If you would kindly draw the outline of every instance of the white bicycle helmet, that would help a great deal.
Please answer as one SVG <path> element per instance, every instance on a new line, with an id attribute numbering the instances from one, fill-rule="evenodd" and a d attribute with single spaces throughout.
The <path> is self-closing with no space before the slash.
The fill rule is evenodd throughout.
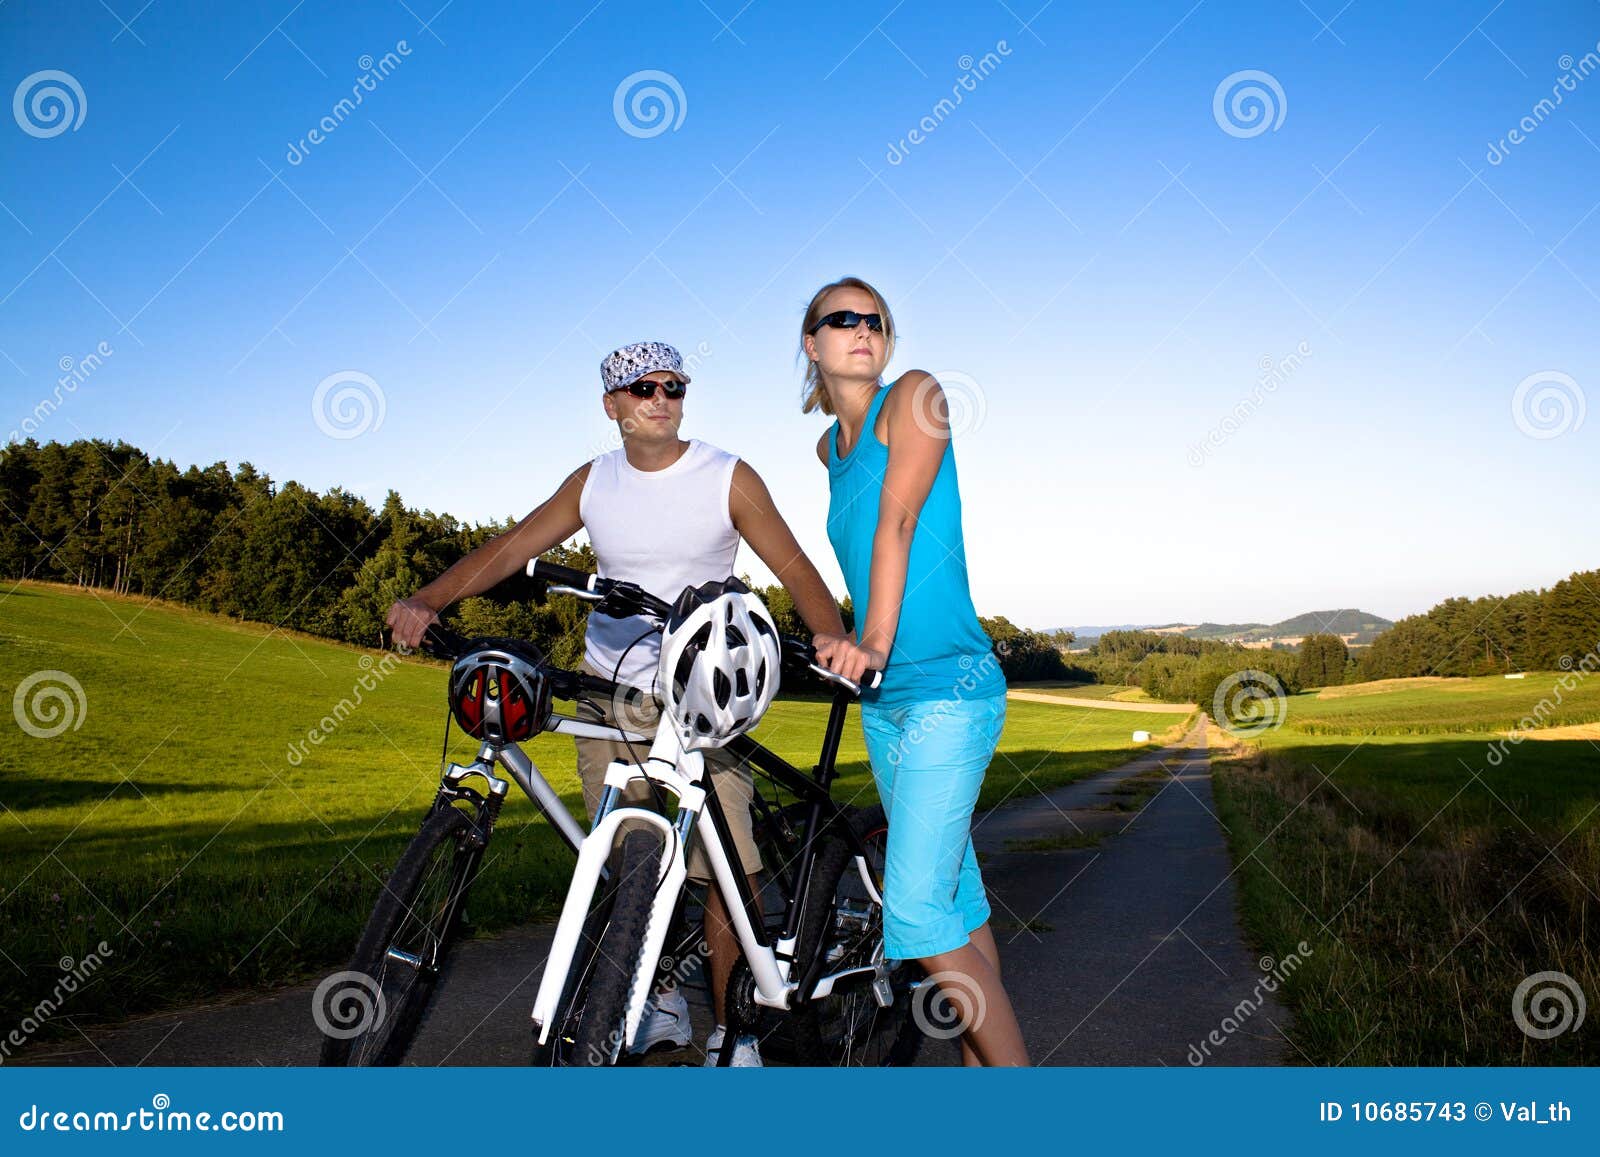
<path id="1" fill-rule="evenodd" d="M 761 600 L 740 579 L 731 578 L 684 588 L 663 631 L 657 687 L 664 716 L 670 720 L 685 750 L 720 748 L 755 725 L 770 706 L 779 687 L 780 644 L 775 622 Z"/>

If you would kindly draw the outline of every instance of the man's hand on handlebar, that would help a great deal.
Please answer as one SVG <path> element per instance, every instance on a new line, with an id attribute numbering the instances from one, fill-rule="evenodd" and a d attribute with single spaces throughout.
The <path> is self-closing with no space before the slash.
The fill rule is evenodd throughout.
<path id="1" fill-rule="evenodd" d="M 438 621 L 438 612 L 418 598 L 414 596 L 393 603 L 388 612 L 386 622 L 392 633 L 393 641 L 400 646 L 417 647 L 429 625 Z"/>
<path id="2" fill-rule="evenodd" d="M 821 634 L 814 637 L 813 643 L 819 664 L 836 673 L 854 682 L 860 682 L 865 671 L 872 669 L 881 671 L 887 666 L 887 656 L 877 651 L 861 647 L 845 636 Z"/>

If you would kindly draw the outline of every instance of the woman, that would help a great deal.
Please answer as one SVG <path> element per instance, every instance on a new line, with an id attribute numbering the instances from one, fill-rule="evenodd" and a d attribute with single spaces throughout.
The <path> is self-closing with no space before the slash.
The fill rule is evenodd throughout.
<path id="1" fill-rule="evenodd" d="M 967 583 L 956 470 L 943 391 L 931 375 L 910 370 L 886 388 L 880 379 L 894 348 L 893 318 L 881 295 L 861 279 L 848 277 L 821 288 L 807 308 L 801 330 L 807 392 L 802 409 L 837 417 L 816 448 L 830 478 L 829 534 L 857 614 L 857 639 L 818 640 L 818 657 L 828 668 L 856 680 L 867 667 L 885 670 L 882 688 L 862 695 L 861 715 L 871 766 L 889 818 L 885 879 L 885 952 L 890 958 L 918 960 L 963 1017 L 963 1060 L 970 1065 L 1023 1065 L 1029 1062 L 1014 1013 L 1001 983 L 997 948 L 989 924 L 989 909 L 970 836 L 971 816 L 1004 722 L 1006 685 L 994 652 L 976 617 Z"/>

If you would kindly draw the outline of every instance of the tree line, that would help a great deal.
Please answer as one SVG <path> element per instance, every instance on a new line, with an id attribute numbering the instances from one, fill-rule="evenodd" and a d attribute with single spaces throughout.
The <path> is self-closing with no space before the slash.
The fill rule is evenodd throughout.
<path id="1" fill-rule="evenodd" d="M 1142 630 L 1108 631 L 1084 654 L 1071 657 L 1101 683 L 1138 686 L 1154 699 L 1177 702 L 1195 702 L 1207 710 L 1216 688 L 1227 677 L 1243 670 L 1259 670 L 1272 676 L 1288 692 L 1343 683 L 1357 673 L 1343 639 L 1330 633 L 1305 636 L 1299 648 L 1247 648 L 1238 644 Z"/>
<path id="2" fill-rule="evenodd" d="M 1600 653 L 1600 570 L 1577 572 L 1547 588 L 1497 596 L 1446 599 L 1427 611 L 1400 619 L 1368 645 L 1352 651 L 1337 634 L 1317 633 L 1304 637 L 1297 649 L 1248 649 L 1235 644 L 1146 631 L 1111 631 L 1102 636 L 1088 652 L 1071 658 L 1099 682 L 1138 685 L 1154 698 L 1206 704 L 1209 693 L 1227 673 L 1251 667 L 1273 673 L 1289 691 L 1347 683 L 1431 675 L 1461 677 L 1568 668 L 1579 664 L 1585 654 Z"/>
<path id="3" fill-rule="evenodd" d="M 65 444 L 30 440 L 0 448 L 0 576 L 56 581 L 177 602 L 206 611 L 377 648 L 385 646 L 384 621 L 392 601 L 411 595 L 473 549 L 513 526 L 517 518 L 471 526 L 451 516 L 408 507 L 393 489 L 376 512 L 364 499 L 338 487 L 319 493 L 291 480 L 280 485 L 247 461 L 231 470 L 225 462 L 183 470 L 124 442 L 81 439 Z M 556 665 L 571 667 L 580 662 L 586 605 L 566 595 L 535 604 L 533 582 L 519 573 L 480 597 L 465 599 L 446 614 L 446 622 L 464 634 L 513 636 L 535 642 Z M 1069 678 L 1070 670 L 1049 635 L 1016 627 L 1002 617 L 983 620 L 1009 679 Z M 758 588 L 784 633 L 808 635 L 783 587 Z M 557 547 L 549 556 L 565 565 L 593 570 L 593 551 L 584 544 Z M 848 626 L 854 623 L 848 599 L 840 608 Z"/>
<path id="4" fill-rule="evenodd" d="M 215 613 L 281 626 L 369 647 L 382 647 L 386 610 L 517 520 L 470 525 L 451 516 L 408 507 L 392 489 L 379 510 L 339 486 L 318 494 L 294 481 L 278 484 L 251 464 L 177 467 L 120 441 L 36 442 L 30 439 L 0 449 L 0 575 L 37 578 L 174 601 Z M 1297 650 L 1264 650 L 1179 635 L 1127 630 L 1106 632 L 1086 654 L 1064 655 L 1072 633 L 1029 631 L 1000 616 L 981 618 L 1009 680 L 1072 680 L 1137 685 L 1156 699 L 1201 702 L 1216 673 L 1250 666 L 1274 672 L 1290 689 L 1427 674 L 1462 676 L 1556 668 L 1600 647 L 1600 571 L 1577 572 L 1546 589 L 1473 599 L 1453 598 L 1397 622 L 1354 656 L 1336 634 L 1307 635 Z M 463 633 L 511 635 L 535 641 L 561 666 L 580 660 L 585 607 L 568 596 L 535 605 L 531 580 L 517 574 L 484 596 L 462 601 L 446 618 Z M 785 633 L 806 633 L 785 590 L 758 587 Z M 588 545 L 558 546 L 551 556 L 573 567 L 594 567 Z M 848 599 L 840 607 L 848 626 L 854 622 Z"/>
<path id="5" fill-rule="evenodd" d="M 1600 569 L 1574 573 L 1546 589 L 1520 591 L 1504 597 L 1450 598 L 1423 613 L 1401 619 L 1374 641 L 1361 657 L 1361 669 L 1365 678 L 1394 678 L 1424 675 L 1469 676 L 1564 668 L 1600 647 Z"/>

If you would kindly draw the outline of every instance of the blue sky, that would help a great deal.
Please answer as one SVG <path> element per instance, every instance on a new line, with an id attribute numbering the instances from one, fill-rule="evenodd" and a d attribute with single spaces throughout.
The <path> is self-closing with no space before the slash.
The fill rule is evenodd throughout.
<path id="1" fill-rule="evenodd" d="M 0 8 L 0 75 L 22 106 L 0 131 L 0 436 L 56 392 L 61 360 L 112 350 L 37 428 L 37 438 L 120 437 L 181 465 L 250 460 L 271 475 L 482 520 L 525 514 L 575 465 L 615 443 L 598 402 L 597 361 L 614 345 L 650 336 L 700 353 L 684 429 L 751 460 L 833 587 L 844 590 L 825 535 L 826 479 L 811 450 L 823 421 L 798 413 L 797 317 L 815 287 L 846 272 L 868 277 L 888 295 L 903 334 L 894 366 L 938 372 L 955 398 L 968 553 L 978 608 L 1032 624 L 1273 619 L 1310 609 L 1356 606 L 1395 618 L 1445 598 L 1540 586 L 1600 562 L 1581 466 L 1594 463 L 1600 415 L 1582 415 L 1600 377 L 1600 5 L 1242 3 L 856 5 L 805 18 L 777 3 L 524 5 L 418 0 L 331 4 L 11 1 Z M 348 370 L 384 408 L 357 437 L 329 437 L 312 412 L 318 384 Z M 45 69 L 67 73 L 82 92 L 81 123 L 65 131 L 28 105 Z M 646 70 L 670 75 L 673 128 L 628 119 L 626 79 Z M 1267 73 L 1275 127 L 1228 117 L 1229 76 Z M 365 76 L 371 91 L 316 144 L 307 136 Z M 1534 127 L 1489 157 L 1526 116 Z"/>

